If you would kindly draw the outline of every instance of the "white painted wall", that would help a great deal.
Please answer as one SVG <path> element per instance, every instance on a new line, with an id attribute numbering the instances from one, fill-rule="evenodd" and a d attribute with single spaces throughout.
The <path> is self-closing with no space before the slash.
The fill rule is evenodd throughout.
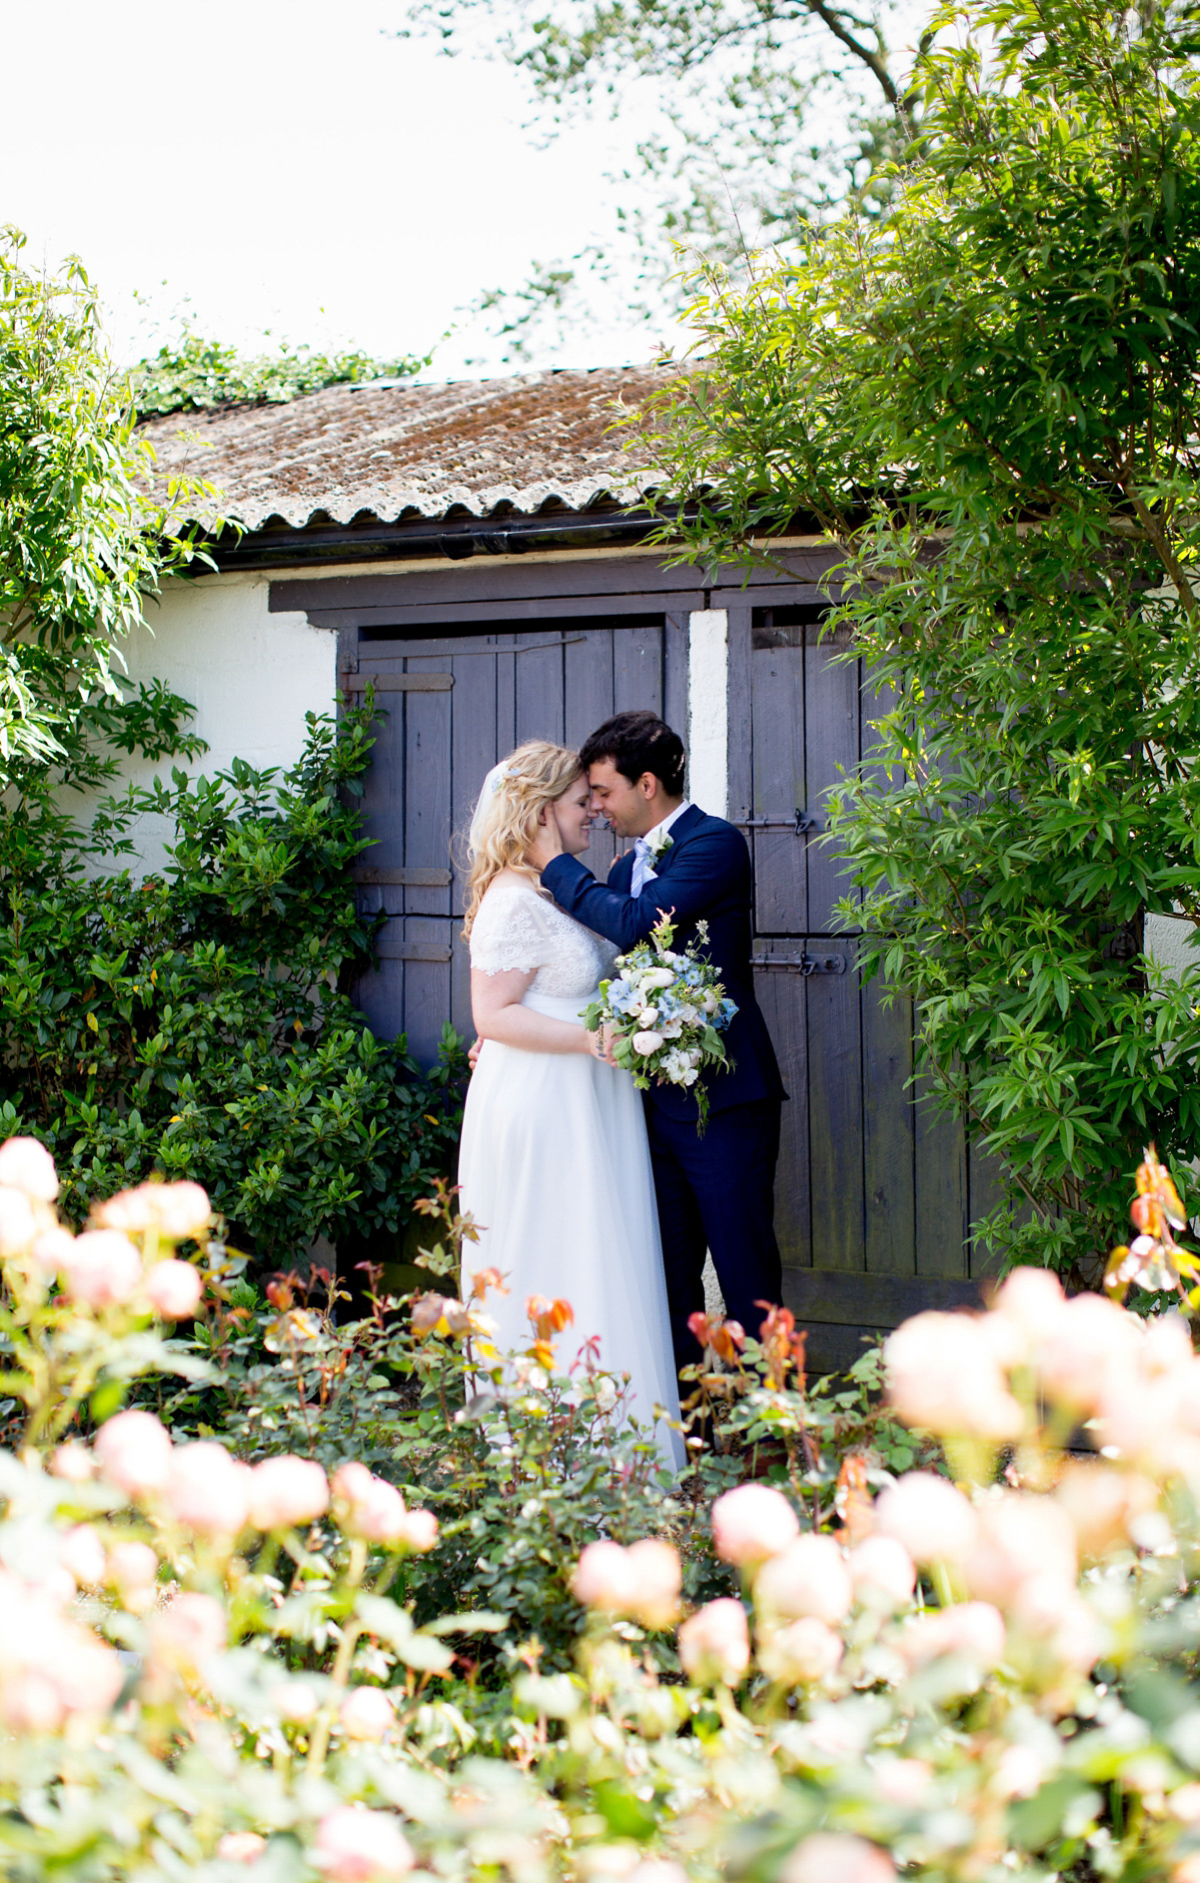
<path id="1" fill-rule="evenodd" d="M 688 737 L 688 797 L 710 815 L 725 817 L 728 804 L 728 613 L 724 610 L 693 611 L 689 618 Z"/>
<path id="2" fill-rule="evenodd" d="M 267 574 L 222 574 L 165 584 L 161 599 L 146 606 L 147 625 L 122 644 L 129 681 L 158 677 L 197 708 L 191 727 L 208 743 L 209 751 L 184 769 L 212 776 L 237 757 L 260 769 L 293 765 L 303 749 L 306 712 L 331 712 L 336 688 L 336 636 L 332 631 L 312 628 L 303 613 L 269 614 Z M 144 819 L 137 833 L 137 855 L 127 862 L 138 875 L 162 866 L 164 838 L 171 832 L 163 819 Z M 168 777 L 174 761 L 150 762 L 131 758 L 123 762 L 122 777 L 145 785 L 157 771 Z M 81 816 L 80 800 L 71 798 L 66 807 Z"/>

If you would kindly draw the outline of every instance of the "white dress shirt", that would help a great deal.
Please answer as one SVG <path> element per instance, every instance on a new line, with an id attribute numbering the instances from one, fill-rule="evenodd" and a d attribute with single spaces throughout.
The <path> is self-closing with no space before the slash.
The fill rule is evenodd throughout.
<path id="1" fill-rule="evenodd" d="M 655 859 L 651 848 L 653 840 L 669 832 L 673 824 L 690 808 L 690 801 L 685 800 L 668 817 L 664 819 L 649 832 L 635 840 L 631 892 L 634 897 L 640 896 L 648 882 L 657 880 L 657 872 L 653 866 Z"/>

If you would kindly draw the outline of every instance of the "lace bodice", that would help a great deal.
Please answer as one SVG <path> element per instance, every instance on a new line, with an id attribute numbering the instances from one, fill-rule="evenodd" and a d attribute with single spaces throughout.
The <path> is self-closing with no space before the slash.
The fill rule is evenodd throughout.
<path id="1" fill-rule="evenodd" d="M 537 970 L 530 991 L 546 995 L 581 999 L 591 994 L 610 971 L 617 951 L 613 945 L 560 910 L 558 906 L 522 883 L 497 880 L 486 890 L 470 934 L 471 967 L 492 974 L 513 970 Z"/>

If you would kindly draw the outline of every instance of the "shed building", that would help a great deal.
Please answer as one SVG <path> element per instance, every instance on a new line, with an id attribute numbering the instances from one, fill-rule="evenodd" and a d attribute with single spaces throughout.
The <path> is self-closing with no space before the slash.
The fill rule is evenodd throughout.
<path id="1" fill-rule="evenodd" d="M 788 1303 L 810 1330 L 810 1362 L 820 1371 L 853 1358 L 864 1329 L 888 1327 L 918 1308 L 976 1302 L 981 1266 L 969 1229 L 997 1200 L 996 1172 L 968 1148 L 961 1122 L 938 1112 L 912 1087 L 912 1014 L 859 983 L 853 937 L 835 924 L 832 907 L 847 886 L 836 856 L 819 844 L 826 792 L 870 743 L 871 687 L 819 634 L 833 552 L 819 537 L 796 536 L 781 546 L 785 573 L 673 567 L 646 541 L 648 473 L 636 428 L 612 430 L 617 401 L 634 413 L 665 376 L 652 366 L 427 386 L 403 382 L 331 389 L 285 404 L 147 422 L 162 473 L 188 469 L 220 487 L 223 513 L 241 528 L 216 540 L 217 573 L 169 583 L 129 657 L 133 678 L 157 674 L 195 703 L 209 771 L 237 756 L 261 766 L 295 761 L 308 712 L 326 712 L 373 681 L 383 716 L 366 793 L 366 832 L 374 842 L 359 873 L 364 908 L 384 910 L 379 966 L 357 992 L 372 1027 L 432 1057 L 445 1021 L 470 1033 L 468 958 L 461 934 L 462 887 L 455 847 L 484 773 L 508 748 L 533 735 L 576 744 L 614 710 L 650 706 L 683 732 L 689 749 L 688 796 L 745 830 L 755 861 L 758 988 L 790 1093 L 776 1195 Z M 601 875 L 614 853 L 608 833 L 595 833 L 589 863 Z M 145 861 L 152 862 L 158 833 L 145 830 Z"/>

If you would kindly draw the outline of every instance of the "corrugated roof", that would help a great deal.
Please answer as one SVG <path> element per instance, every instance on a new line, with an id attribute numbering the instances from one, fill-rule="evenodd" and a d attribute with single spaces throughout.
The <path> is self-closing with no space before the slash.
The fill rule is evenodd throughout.
<path id="1" fill-rule="evenodd" d="M 140 430 L 153 444 L 162 477 L 185 470 L 219 487 L 222 513 L 252 532 L 276 517 L 294 528 L 329 520 L 344 524 L 366 515 L 388 524 L 410 517 L 439 518 L 455 512 L 481 517 L 555 510 L 581 511 L 604 499 L 635 502 L 654 482 L 638 432 L 613 433 L 616 403 L 635 408 L 678 369 L 645 366 L 587 371 L 553 371 L 485 381 L 330 388 L 283 405 L 235 407 L 204 414 L 175 414 L 147 420 Z"/>

